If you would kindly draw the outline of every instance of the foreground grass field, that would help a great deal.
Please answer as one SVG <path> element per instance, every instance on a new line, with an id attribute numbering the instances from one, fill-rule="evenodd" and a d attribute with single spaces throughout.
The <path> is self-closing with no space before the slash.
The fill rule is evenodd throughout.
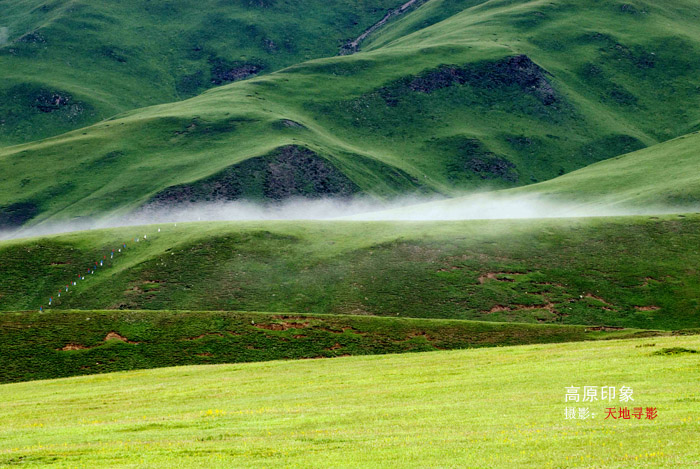
<path id="1" fill-rule="evenodd" d="M 673 330 L 700 327 L 699 277 L 700 214 L 683 215 L 533 220 L 493 220 L 446 222 L 233 222 L 184 224 L 136 227 L 78 232 L 41 238 L 0 242 L 0 310 L 37 310 L 54 296 L 52 309 L 107 309 L 265 311 L 286 313 L 343 314 L 481 320 L 499 322 L 575 324 Z M 111 260 L 111 252 L 125 243 L 128 247 Z"/>
<path id="2" fill-rule="evenodd" d="M 488 349 L 303 361 L 168 368 L 0 386 L 0 463 L 7 465 L 73 467 L 513 467 L 551 468 L 572 467 L 694 467 L 700 460 L 697 382 L 700 374 L 700 336 L 510 347 Z M 603 401 L 575 404 L 596 414 L 590 419 L 565 420 L 566 386 L 629 387 L 633 389 L 633 402 Z M 641 419 L 605 419 L 607 407 L 642 407 L 645 412 Z M 657 417 L 646 419 L 646 407 L 657 408 Z"/>
<path id="3" fill-rule="evenodd" d="M 222 312 L 103 311 L 54 311 L 43 313 L 0 313 L 0 382 L 12 382 L 168 366 L 263 361 L 278 359 L 298 359 L 440 350 L 467 348 L 666 335 L 670 332 L 576 326 L 443 320 L 322 315 L 324 316 Z"/>

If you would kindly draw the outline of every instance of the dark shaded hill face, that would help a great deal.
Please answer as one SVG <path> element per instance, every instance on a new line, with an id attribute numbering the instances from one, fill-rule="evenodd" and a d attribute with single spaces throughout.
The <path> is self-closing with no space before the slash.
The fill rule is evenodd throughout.
<path id="1" fill-rule="evenodd" d="M 357 186 L 329 162 L 320 157 L 307 148 L 292 146 L 284 146 L 270 155 L 249 159 L 202 180 L 169 188 L 155 195 L 152 204 L 175 204 L 217 201 L 228 201 L 240 199 L 256 200 L 265 199 L 279 200 L 290 197 L 321 197 L 325 196 L 348 197 L 358 190 Z"/>
<path id="2" fill-rule="evenodd" d="M 345 0 L 288 2 L 281 0 L 250 1 L 246 0 L 181 2 L 134 0 L 115 2 L 103 0 L 77 1 L 31 0 L 19 3 L 2 2 L 0 24 L 0 146 L 34 140 L 84 126 L 122 111 L 191 97 L 211 87 L 238 81 L 312 58 L 334 55 L 341 44 L 380 19 L 386 10 L 399 4 L 392 0 L 375 0 L 364 5 Z"/>
<path id="3" fill-rule="evenodd" d="M 592 1 L 518 2 L 430 1 L 393 19 L 366 38 L 356 54 L 303 61 L 302 53 L 265 56 L 256 49 L 236 56 L 216 34 L 202 40 L 202 58 L 180 43 L 190 36 L 182 32 L 173 43 L 191 65 L 155 75 L 132 69 L 117 87 L 108 66 L 89 76 L 75 76 L 85 90 L 96 76 L 91 99 L 67 87 L 48 88 L 41 84 L 14 84 L 30 95 L 0 104 L 22 103 L 38 119 L 82 119 L 80 114 L 97 110 L 95 98 L 108 102 L 127 85 L 145 104 L 153 85 L 160 90 L 175 86 L 178 75 L 200 73 L 207 86 L 226 83 L 184 101 L 133 110 L 85 128 L 28 145 L 0 148 L 0 210 L 5 224 L 34 223 L 134 209 L 155 200 L 190 201 L 247 198 L 274 200 L 294 195 L 312 197 L 361 193 L 385 197 L 417 192 L 452 196 L 477 188 L 507 188 L 548 180 L 596 162 L 690 133 L 700 127 L 700 39 L 700 8 L 694 1 L 616 3 Z M 220 5 L 224 16 L 247 10 L 253 23 L 272 37 L 288 19 L 302 14 L 301 5 L 259 4 Z M 313 24 L 333 24 L 333 31 L 345 31 L 335 11 L 301 23 L 298 36 Z M 167 28 L 175 27 L 180 9 L 161 8 L 151 16 L 168 19 Z M 314 153 L 276 161 L 275 153 L 287 148 L 305 148 Z M 51 43 L 43 30 L 20 44 L 39 48 Z M 323 35 L 324 55 L 335 55 L 342 41 L 326 48 L 332 35 Z M 383 16 L 382 6 L 366 7 L 365 20 Z M 1 60 L 20 60 L 6 53 L 20 38 L 11 35 Z M 22 59 L 24 64 L 41 64 L 44 56 L 37 52 Z M 168 67 L 181 61 L 143 61 Z M 156 57 L 150 49 L 134 47 L 145 57 Z M 352 29 L 359 35 L 369 26 L 358 23 Z M 84 29 L 102 39 L 103 29 Z M 143 62 L 126 58 L 113 66 Z M 275 72 L 271 71 L 295 60 L 300 62 Z M 95 8 L 82 6 L 74 14 Z M 65 15 L 48 24 L 60 24 Z M 133 81 L 148 78 L 148 85 Z"/>

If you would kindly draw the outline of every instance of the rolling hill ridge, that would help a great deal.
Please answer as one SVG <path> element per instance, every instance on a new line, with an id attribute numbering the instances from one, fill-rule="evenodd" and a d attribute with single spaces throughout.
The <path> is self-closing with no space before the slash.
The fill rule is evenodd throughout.
<path id="1" fill-rule="evenodd" d="M 698 214 L 651 217 L 613 217 L 541 220 L 430 222 L 243 222 L 193 223 L 137 227 L 86 231 L 46 237 L 13 240 L 0 243 L 0 310 L 77 309 L 266 311 L 293 314 L 340 314 L 434 318 L 542 324 L 568 324 L 674 330 L 700 327 L 698 260 Z"/>
<path id="2" fill-rule="evenodd" d="M 89 127 L 41 141 L 0 149 L 0 218 L 6 226 L 122 213 L 156 202 L 190 202 L 239 199 L 276 200 L 287 197 L 345 196 L 362 193 L 382 198 L 409 193 L 453 196 L 475 188 L 504 188 L 541 182 L 596 162 L 687 134 L 698 128 L 700 95 L 698 7 L 690 1 L 620 3 L 556 1 L 504 2 L 427 3 L 399 17 L 369 36 L 356 54 L 301 62 L 271 73 L 222 86 L 183 101 L 130 111 Z"/>

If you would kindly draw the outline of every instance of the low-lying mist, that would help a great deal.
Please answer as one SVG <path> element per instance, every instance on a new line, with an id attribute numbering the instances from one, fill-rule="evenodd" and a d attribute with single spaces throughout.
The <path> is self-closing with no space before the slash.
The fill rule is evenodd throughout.
<path id="1" fill-rule="evenodd" d="M 38 224 L 0 233 L 0 239 L 38 236 L 73 231 L 166 223 L 213 221 L 309 220 L 401 221 L 427 221 L 587 217 L 686 213 L 700 211 L 700 206 L 686 207 L 624 207 L 619 204 L 598 202 L 585 204 L 560 201 L 536 195 L 507 195 L 484 193 L 452 199 L 441 199 L 412 196 L 383 201 L 367 197 L 348 199 L 293 199 L 272 203 L 260 203 L 245 201 L 233 201 L 170 206 L 165 205 L 143 208 L 126 215 L 67 221 L 46 221 Z"/>

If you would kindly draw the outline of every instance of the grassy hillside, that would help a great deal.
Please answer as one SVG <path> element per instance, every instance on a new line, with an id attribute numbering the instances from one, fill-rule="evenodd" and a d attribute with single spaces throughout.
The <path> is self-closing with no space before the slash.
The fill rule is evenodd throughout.
<path id="1" fill-rule="evenodd" d="M 134 208 L 153 201 L 182 202 L 236 198 L 277 199 L 289 196 L 351 195 L 362 191 L 383 197 L 412 191 L 453 195 L 474 187 L 502 188 L 539 182 L 599 161 L 695 131 L 700 123 L 700 37 L 699 6 L 689 0 L 632 3 L 560 0 L 553 2 L 477 2 L 427 3 L 391 23 L 368 38 L 365 52 L 299 63 L 280 71 L 210 90 L 190 100 L 132 111 L 96 125 L 44 141 L 0 149 L 0 218 L 7 225 L 95 215 Z"/>
<path id="2" fill-rule="evenodd" d="M 460 467 L 690 467 L 700 458 L 697 383 L 700 378 L 696 352 L 700 351 L 699 336 L 579 343 L 320 360 L 171 368 L 111 374 L 0 386 L 0 416 L 4 425 L 0 449 L 0 463 L 65 467 L 185 466 L 190 467 L 313 467 L 442 466 L 448 463 Z M 608 386 L 632 388 L 632 402 L 615 400 L 576 404 L 596 415 L 588 419 L 565 420 L 565 393 L 568 386 Z M 605 419 L 607 407 L 629 409 L 630 419 Z M 656 418 L 647 420 L 645 408 L 656 408 Z M 633 416 L 635 406 L 643 409 L 640 420 Z"/>
<path id="3" fill-rule="evenodd" d="M 357 35 L 383 16 L 386 10 L 399 5 L 398 1 L 380 0 L 364 3 L 336 0 L 329 3 L 310 0 L 295 2 L 284 0 L 251 0 L 183 2 L 153 2 L 145 0 L 126 0 L 118 3 L 102 0 L 60 2 L 52 0 L 28 0 L 23 2 L 1 1 L 0 42 L 0 145 L 22 142 L 57 134 L 89 124 L 123 111 L 191 97 L 209 88 L 269 72 L 312 58 L 334 55 L 345 41 Z"/>
<path id="4" fill-rule="evenodd" d="M 22 381 L 166 366 L 264 361 L 278 359 L 296 359 L 410 352 L 537 343 L 563 342 L 661 335 L 661 332 L 634 330 L 602 330 L 580 326 L 513 324 L 486 322 L 343 316 L 320 316 L 277 314 L 215 312 L 108 311 L 54 311 L 41 313 L 0 313 L 0 382 Z"/>
<path id="5" fill-rule="evenodd" d="M 652 147 L 591 165 L 585 168 L 549 181 L 504 192 L 511 194 L 536 194 L 586 206 L 655 207 L 694 207 L 700 210 L 700 174 L 697 170 L 700 166 L 700 132 L 696 132 Z"/>
<path id="6" fill-rule="evenodd" d="M 42 238 L 7 241 L 0 244 L 0 310 L 36 310 L 54 296 L 52 309 L 121 309 L 269 311 L 290 313 L 347 314 L 593 325 L 661 329 L 700 328 L 700 277 L 696 266 L 700 264 L 700 215 L 674 216 L 427 223 L 293 222 L 199 223 L 173 225 L 122 228 L 81 232 Z M 111 251 L 125 243 L 128 247 L 111 259 Z"/>
<path id="7" fill-rule="evenodd" d="M 348 218 L 375 219 L 435 219 L 444 216 L 448 218 L 459 218 L 462 209 L 484 201 L 484 196 L 492 201 L 528 201 L 561 204 L 560 213 L 573 212 L 603 213 L 644 211 L 648 212 L 681 211 L 700 211 L 700 174 L 697 170 L 700 166 L 700 133 L 696 132 L 641 150 L 609 159 L 553 179 L 528 186 L 460 197 L 408 206 L 401 208 L 354 216 Z"/>

